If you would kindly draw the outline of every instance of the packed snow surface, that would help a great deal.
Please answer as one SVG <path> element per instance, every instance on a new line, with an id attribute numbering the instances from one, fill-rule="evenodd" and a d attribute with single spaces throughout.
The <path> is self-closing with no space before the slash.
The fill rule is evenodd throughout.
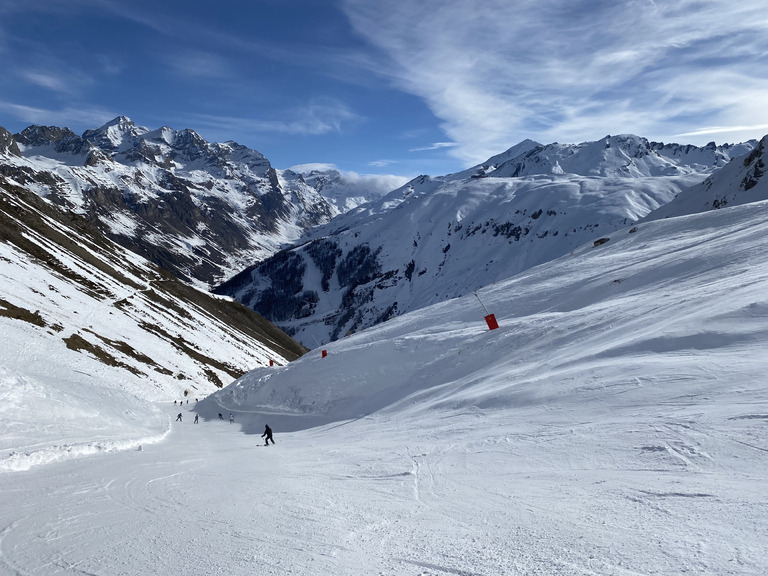
<path id="1" fill-rule="evenodd" d="M 75 419 L 126 428 L 125 439 L 146 438 L 141 444 L 21 469 L 0 465 L 0 575 L 87 574 L 363 575 L 763 575 L 768 573 L 768 384 L 768 202 L 641 224 L 615 233 L 602 246 L 584 245 L 562 258 L 487 287 L 473 295 L 426 308 L 331 344 L 284 367 L 260 368 L 207 398 L 178 407 L 170 397 L 150 410 L 103 385 L 94 396 L 60 397 L 63 390 L 85 391 L 86 377 L 71 372 L 27 373 L 25 367 L 6 358 L 0 376 L 1 463 L 12 461 L 14 447 L 30 446 Z M 33 411 L 40 416 L 21 429 L 9 431 L 4 424 L 14 410 Z M 259 436 L 269 423 L 277 444 L 265 448 Z M 500 324 L 489 331 L 480 301 Z"/>

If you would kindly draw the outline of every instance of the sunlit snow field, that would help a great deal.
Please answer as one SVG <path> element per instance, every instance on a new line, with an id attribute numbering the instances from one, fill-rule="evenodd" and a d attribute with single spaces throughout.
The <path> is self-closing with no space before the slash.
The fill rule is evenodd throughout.
<path id="1" fill-rule="evenodd" d="M 501 326 L 489 332 L 479 300 L 473 295 L 427 308 L 326 346 L 326 359 L 316 349 L 287 367 L 261 368 L 202 401 L 174 407 L 174 397 L 156 403 L 103 382 L 89 397 L 89 380 L 61 364 L 32 369 L 4 348 L 0 368 L 0 575 L 88 574 L 375 575 L 762 575 L 768 573 L 768 354 L 768 202 L 649 223 L 615 233 L 603 246 L 585 245 L 565 257 L 479 291 L 479 297 Z M 36 441 L 59 433 L 62 445 L 84 446 L 90 433 L 96 446 L 90 455 L 78 449 L 44 465 L 34 460 Z M 41 416 L 9 430 L 15 411 L 33 411 Z M 265 447 L 260 436 L 266 423 L 275 431 L 276 446 Z M 103 425 L 114 424 L 109 445 L 96 442 Z M 0 317 L 3 329 L 13 321 Z"/>

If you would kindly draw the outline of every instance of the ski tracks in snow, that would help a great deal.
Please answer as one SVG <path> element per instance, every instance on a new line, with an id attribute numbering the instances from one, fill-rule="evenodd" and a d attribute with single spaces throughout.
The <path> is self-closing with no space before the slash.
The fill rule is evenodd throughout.
<path id="1" fill-rule="evenodd" d="M 611 423 L 535 421 L 536 411 L 523 418 L 518 410 L 508 418 L 486 418 L 481 412 L 455 415 L 422 429 L 374 416 L 345 427 L 335 426 L 276 436 L 277 445 L 254 451 L 261 439 L 240 433 L 236 427 L 213 422 L 175 424 L 166 442 L 137 451 L 103 454 L 84 461 L 68 461 L 0 477 L 5 484 L 0 509 L 0 576 L 160 574 L 294 575 L 469 576 L 492 574 L 547 576 L 635 576 L 653 573 L 756 574 L 768 528 L 760 504 L 764 499 L 753 458 L 738 459 L 756 451 L 731 439 L 760 445 L 762 419 L 743 416 L 725 422 L 729 434 L 702 416 L 651 415 L 635 426 Z M 731 430 L 738 425 L 744 430 L 737 437 Z M 718 470 L 716 485 L 711 479 L 711 471 Z"/>

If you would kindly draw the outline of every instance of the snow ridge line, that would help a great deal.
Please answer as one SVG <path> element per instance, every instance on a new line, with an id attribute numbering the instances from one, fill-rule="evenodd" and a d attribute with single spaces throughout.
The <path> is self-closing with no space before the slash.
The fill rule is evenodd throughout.
<path id="1" fill-rule="evenodd" d="M 21 452 L 11 451 L 4 459 L 0 460 L 0 472 L 13 472 L 26 471 L 33 467 L 48 464 L 59 461 L 83 457 L 103 452 L 109 452 L 135 450 L 141 450 L 144 444 L 156 444 L 165 439 L 172 429 L 168 426 L 165 431 L 160 434 L 141 438 L 115 441 L 97 441 L 50 446 L 36 451 Z"/>

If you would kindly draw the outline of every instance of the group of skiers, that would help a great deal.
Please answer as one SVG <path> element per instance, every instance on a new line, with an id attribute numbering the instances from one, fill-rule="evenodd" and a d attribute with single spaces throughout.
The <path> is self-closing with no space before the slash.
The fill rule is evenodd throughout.
<path id="1" fill-rule="evenodd" d="M 275 443 L 272 435 L 272 431 L 269 425 L 265 425 L 265 430 L 261 437 L 265 439 L 265 445 L 269 446 L 270 440 L 274 446 Z M 183 416 L 181 412 L 177 414 L 176 422 L 183 422 Z M 234 424 L 235 421 L 232 413 L 230 413 L 229 418 L 230 424 Z M 199 420 L 199 415 L 195 414 L 194 423 L 197 424 Z M 218 420 L 224 420 L 222 413 L 218 413 Z M 173 402 L 176 404 L 176 401 Z"/>
<path id="2" fill-rule="evenodd" d="M 183 422 L 183 416 L 180 412 L 177 416 L 176 421 L 179 422 Z M 230 424 L 234 424 L 234 417 L 232 413 L 230 413 L 229 418 Z M 199 420 L 199 416 L 197 413 L 195 416 L 194 423 L 197 424 Z M 223 420 L 223 416 L 220 412 L 218 415 L 219 420 Z"/>

